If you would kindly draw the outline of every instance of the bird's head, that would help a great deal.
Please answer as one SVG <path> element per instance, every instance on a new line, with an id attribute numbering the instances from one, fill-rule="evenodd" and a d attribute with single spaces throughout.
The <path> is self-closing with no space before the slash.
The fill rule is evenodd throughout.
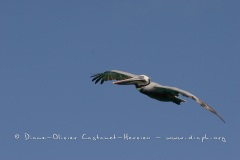
<path id="1" fill-rule="evenodd" d="M 113 82 L 113 84 L 124 85 L 135 85 L 136 87 L 140 87 L 145 86 L 149 84 L 150 84 L 150 78 L 148 76 L 144 75 L 138 75 L 140 76 L 133 77 L 128 79 L 116 81 L 117 82 Z"/>

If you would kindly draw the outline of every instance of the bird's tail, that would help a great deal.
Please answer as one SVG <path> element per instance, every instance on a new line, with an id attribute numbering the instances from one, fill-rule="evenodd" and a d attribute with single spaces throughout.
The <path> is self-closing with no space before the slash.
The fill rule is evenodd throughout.
<path id="1" fill-rule="evenodd" d="M 180 105 L 182 101 L 183 102 L 186 102 L 186 100 L 181 99 L 177 97 L 173 97 L 175 98 L 172 100 L 172 102 L 177 104 Z"/>

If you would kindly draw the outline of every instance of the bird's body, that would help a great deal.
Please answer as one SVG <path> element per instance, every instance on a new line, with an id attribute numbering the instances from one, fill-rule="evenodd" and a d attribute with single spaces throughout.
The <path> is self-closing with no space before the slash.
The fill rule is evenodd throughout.
<path id="1" fill-rule="evenodd" d="M 158 89 L 159 88 L 160 88 L 164 87 L 158 84 L 159 83 L 151 82 L 149 85 L 141 87 L 142 88 L 137 88 L 140 92 L 154 99 L 165 102 L 172 102 L 178 104 L 179 106 L 181 102 L 185 102 L 186 101 L 179 98 L 175 95 L 170 92 Z"/>
<path id="2" fill-rule="evenodd" d="M 92 76 L 94 78 L 91 80 L 96 82 L 94 83 L 98 83 L 100 81 L 101 85 L 104 81 L 113 80 L 119 80 L 115 82 L 113 82 L 114 84 L 125 85 L 135 85 L 136 89 L 142 93 L 154 99 L 165 102 L 171 102 L 175 103 L 179 105 L 182 103 L 180 102 L 186 102 L 185 100 L 178 98 L 179 94 L 192 99 L 196 101 L 198 103 L 204 108 L 210 111 L 216 115 L 224 122 L 225 122 L 222 117 L 218 115 L 216 111 L 208 105 L 192 94 L 184 90 L 175 87 L 165 86 L 159 84 L 155 82 L 150 81 L 150 78 L 144 75 L 136 75 L 129 73 L 121 71 L 115 70 L 111 70 L 103 73 L 96 74 Z"/>

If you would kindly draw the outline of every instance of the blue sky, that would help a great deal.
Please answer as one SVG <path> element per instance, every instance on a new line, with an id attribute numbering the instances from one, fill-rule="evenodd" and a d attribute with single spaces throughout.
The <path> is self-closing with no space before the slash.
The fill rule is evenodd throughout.
<path id="1" fill-rule="evenodd" d="M 67 159 L 134 159 L 176 159 L 180 157 L 184 160 L 213 158 L 219 160 L 239 158 L 240 137 L 239 118 L 239 68 L 240 36 L 239 1 L 210 1 L 204 0 L 200 1 L 156 0 L 148 1 L 144 0 L 122 1 L 99 0 L 63 1 L 0 1 L 0 75 L 0 104 L 1 108 L 0 117 L 1 130 L 0 135 L 0 159 Z M 112 69 L 124 70 L 131 73 L 148 75 L 152 80 L 163 85 L 174 86 L 188 91 L 197 96 L 211 106 L 225 119 L 226 123 L 222 123 L 215 115 L 205 110 L 194 101 L 186 98 L 187 102 L 179 106 L 172 103 L 159 102 L 139 93 L 133 86 L 117 86 L 109 82 L 102 85 L 96 85 L 91 82 L 90 75 Z M 150 140 L 128 140 L 119 138 L 114 140 L 84 140 L 81 136 L 92 137 L 100 136 L 106 138 L 113 137 L 114 135 L 120 137 L 126 135 L 134 137 L 150 137 Z M 57 137 L 77 137 L 77 140 L 64 140 L 56 139 L 34 140 L 33 137 Z M 220 137 L 220 140 L 189 140 L 190 136 L 203 138 L 206 134 L 208 138 Z M 185 140 L 167 140 L 168 137 L 183 137 Z"/>

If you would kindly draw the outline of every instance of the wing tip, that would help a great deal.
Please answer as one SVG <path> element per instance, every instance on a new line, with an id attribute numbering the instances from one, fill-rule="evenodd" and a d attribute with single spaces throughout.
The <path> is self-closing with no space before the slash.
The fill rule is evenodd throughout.
<path id="1" fill-rule="evenodd" d="M 223 123 L 227 123 L 226 122 L 222 117 L 217 114 L 217 116 L 221 119 Z"/>

